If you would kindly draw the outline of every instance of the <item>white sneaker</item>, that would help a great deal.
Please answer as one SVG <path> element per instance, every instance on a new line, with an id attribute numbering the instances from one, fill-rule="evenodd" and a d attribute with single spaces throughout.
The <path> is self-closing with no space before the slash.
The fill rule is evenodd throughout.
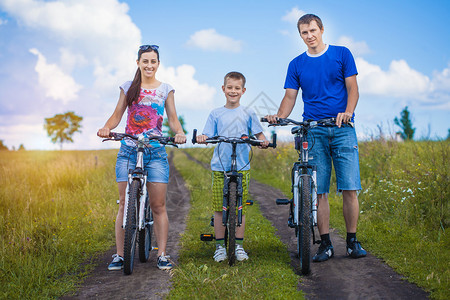
<path id="1" fill-rule="evenodd" d="M 235 253 L 236 259 L 239 261 L 247 260 L 249 258 L 243 247 L 241 245 L 237 244 L 236 246 Z"/>
<path id="2" fill-rule="evenodd" d="M 226 248 L 219 244 L 216 244 L 216 250 L 213 258 L 214 258 L 215 261 L 218 262 L 224 261 L 227 257 Z"/>

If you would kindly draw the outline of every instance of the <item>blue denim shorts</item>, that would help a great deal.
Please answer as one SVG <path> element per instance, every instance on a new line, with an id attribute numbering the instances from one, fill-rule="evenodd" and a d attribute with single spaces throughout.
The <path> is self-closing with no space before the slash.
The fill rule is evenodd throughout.
<path id="1" fill-rule="evenodd" d="M 314 143 L 313 147 L 309 152 L 309 162 L 313 165 L 317 165 L 317 194 L 329 193 L 330 181 L 332 166 L 334 166 L 337 183 L 337 191 L 340 192 L 344 190 L 361 190 L 359 163 L 359 154 L 356 133 L 354 128 L 348 125 L 344 125 L 340 128 L 336 126 L 332 127 L 327 127 L 319 126 L 312 128 L 308 137 L 308 141 L 310 146 Z M 314 142 L 311 139 L 314 135 Z"/>
<path id="2" fill-rule="evenodd" d="M 169 175 L 169 166 L 165 147 L 158 147 L 154 148 L 146 148 L 144 151 L 144 168 L 148 173 L 147 182 L 168 183 Z M 137 148 L 122 144 L 118 153 L 115 171 L 116 171 L 116 182 L 123 182 L 128 180 L 128 169 L 134 169 L 136 165 Z"/>

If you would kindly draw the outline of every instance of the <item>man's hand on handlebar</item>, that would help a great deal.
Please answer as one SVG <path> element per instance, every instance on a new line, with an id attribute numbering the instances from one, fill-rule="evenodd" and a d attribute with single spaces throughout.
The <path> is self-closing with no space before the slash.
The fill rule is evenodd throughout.
<path id="1" fill-rule="evenodd" d="M 267 119 L 268 123 L 273 124 L 277 123 L 278 121 L 278 117 L 279 119 L 278 115 L 274 114 L 276 115 L 266 115 L 265 118 Z"/>

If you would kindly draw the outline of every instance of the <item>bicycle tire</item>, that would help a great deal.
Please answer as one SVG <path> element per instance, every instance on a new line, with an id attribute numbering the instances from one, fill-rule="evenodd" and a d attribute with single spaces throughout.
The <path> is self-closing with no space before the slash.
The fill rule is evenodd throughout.
<path id="1" fill-rule="evenodd" d="M 306 274 L 310 273 L 310 265 L 311 259 L 310 255 L 311 241 L 311 177 L 306 175 L 302 175 L 300 180 L 301 184 L 301 188 L 299 189 L 301 192 L 301 205 L 299 205 L 299 219 L 300 223 L 299 225 L 297 238 L 298 250 L 300 262 L 301 270 L 302 274 Z"/>
<path id="2" fill-rule="evenodd" d="M 133 271 L 135 251 L 136 246 L 137 230 L 137 226 L 136 221 L 137 211 L 136 206 L 139 200 L 140 194 L 140 189 L 141 185 L 139 180 L 133 180 L 129 189 L 129 197 L 127 210 L 125 231 L 124 248 L 124 273 L 129 276 Z"/>
<path id="3" fill-rule="evenodd" d="M 151 248 L 152 233 L 153 225 L 153 218 L 151 208 L 150 209 L 148 194 L 146 198 L 145 209 L 145 225 L 144 229 L 140 230 L 139 229 L 138 244 L 139 258 L 140 262 L 144 263 L 148 261 Z"/>
<path id="4" fill-rule="evenodd" d="M 237 182 L 229 182 L 228 217 L 228 252 L 227 250 L 228 258 L 228 262 L 231 267 L 235 261 L 235 252 L 236 242 L 235 238 L 236 228 L 236 211 L 237 189 Z"/>

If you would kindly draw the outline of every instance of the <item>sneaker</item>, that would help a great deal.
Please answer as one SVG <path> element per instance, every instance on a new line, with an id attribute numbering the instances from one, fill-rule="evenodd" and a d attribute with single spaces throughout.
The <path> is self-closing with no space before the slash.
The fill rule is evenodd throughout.
<path id="1" fill-rule="evenodd" d="M 109 264 L 108 269 L 109 270 L 121 270 L 123 267 L 123 257 L 122 257 L 117 254 L 115 254 L 111 257 L 113 257 L 113 261 Z"/>
<path id="2" fill-rule="evenodd" d="M 219 244 L 216 244 L 216 250 L 213 257 L 216 262 L 220 262 L 225 260 L 227 257 L 226 248 Z"/>
<path id="3" fill-rule="evenodd" d="M 240 261 L 247 260 L 249 258 L 242 245 L 237 244 L 235 250 L 235 255 L 237 260 Z"/>
<path id="4" fill-rule="evenodd" d="M 365 257 L 367 254 L 366 250 L 363 249 L 359 241 L 356 240 L 356 238 L 352 238 L 348 243 L 347 241 L 347 253 L 350 257 L 354 258 L 358 258 Z"/>
<path id="5" fill-rule="evenodd" d="M 332 244 L 328 244 L 322 241 L 320 245 L 316 254 L 314 255 L 313 260 L 315 262 L 322 262 L 327 260 L 333 257 L 334 255 L 334 250 Z"/>
<path id="6" fill-rule="evenodd" d="M 158 257 L 157 266 L 158 268 L 162 270 L 168 270 L 172 268 L 172 265 L 168 258 L 171 256 L 166 255 L 163 253 Z"/>

